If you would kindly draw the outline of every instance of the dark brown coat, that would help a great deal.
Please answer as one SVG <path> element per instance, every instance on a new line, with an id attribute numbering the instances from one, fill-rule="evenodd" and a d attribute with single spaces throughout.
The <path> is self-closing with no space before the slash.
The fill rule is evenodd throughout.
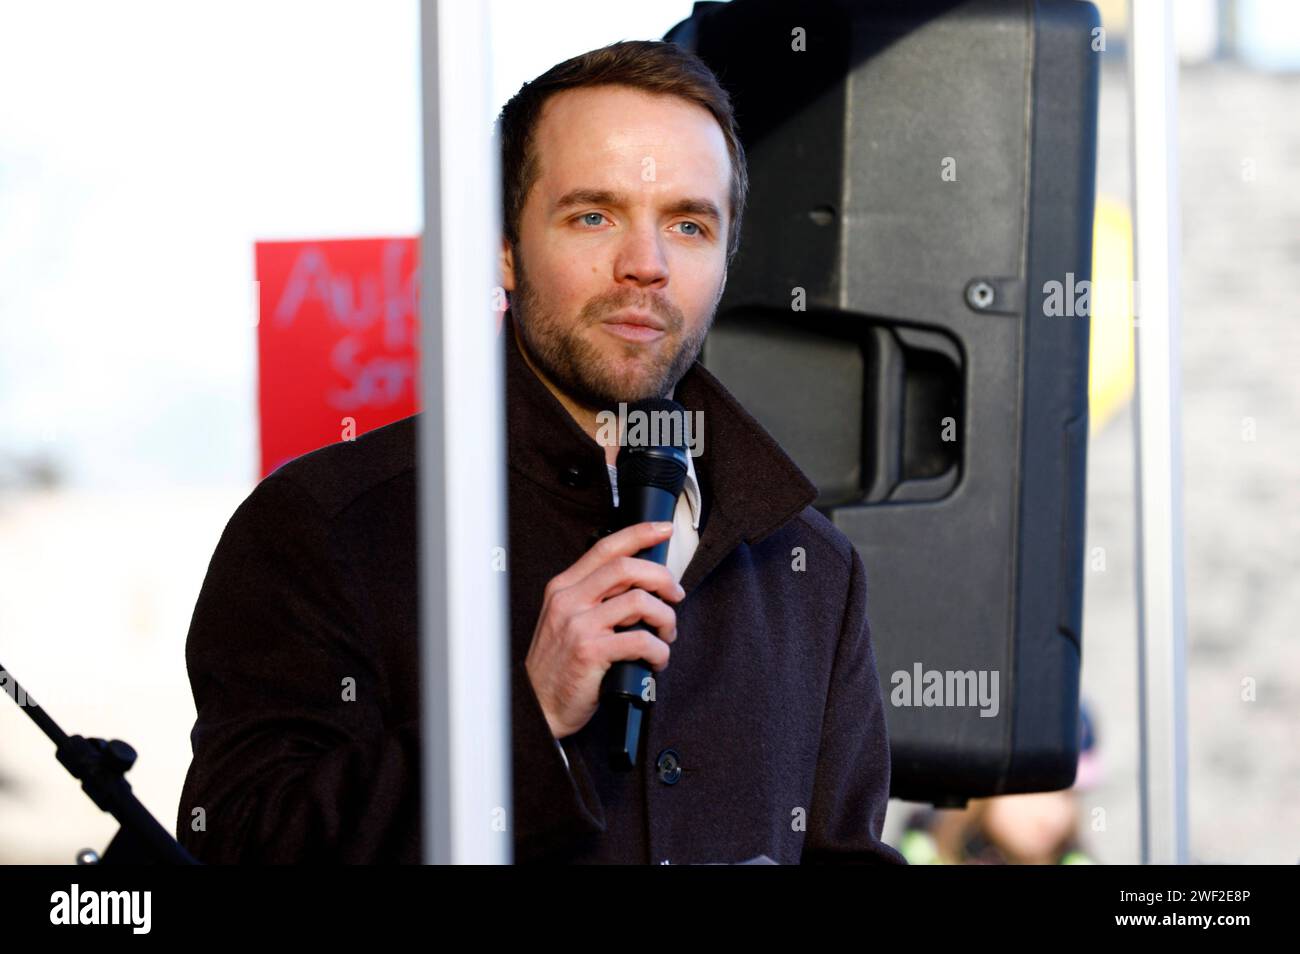
<path id="1" fill-rule="evenodd" d="M 675 400 L 704 414 L 703 454 L 694 461 L 705 503 L 699 546 L 681 581 L 688 597 L 677 607 L 679 635 L 643 731 L 643 756 L 638 769 L 622 774 L 604 765 L 605 712 L 562 743 L 572 767 L 566 768 L 523 668 L 547 581 L 570 565 L 613 524 L 613 511 L 603 448 L 579 427 L 521 359 L 508 315 L 502 336 L 506 354 L 509 479 L 509 554 L 512 637 L 514 836 L 516 860 L 606 863 L 735 862 L 764 854 L 781 863 L 848 861 L 902 863 L 902 856 L 879 840 L 889 791 L 890 753 L 867 615 L 867 580 L 861 559 L 846 537 L 810 505 L 817 491 L 764 430 L 699 362 L 677 384 Z M 178 837 L 197 857 L 208 862 L 271 861 L 417 862 L 420 858 L 415 416 L 293 460 L 261 482 L 232 516 L 213 557 L 189 629 L 186 657 L 199 716 L 191 734 L 194 756 L 178 811 Z M 356 679 L 356 702 L 339 700 L 345 677 Z M 206 830 L 193 830 L 199 807 Z"/>

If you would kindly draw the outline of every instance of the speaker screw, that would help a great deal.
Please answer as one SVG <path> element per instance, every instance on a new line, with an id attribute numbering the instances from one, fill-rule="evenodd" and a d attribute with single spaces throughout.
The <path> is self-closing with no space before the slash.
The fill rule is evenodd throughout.
<path id="1" fill-rule="evenodd" d="M 986 310 L 992 306 L 996 298 L 994 288 L 985 280 L 973 280 L 967 287 L 965 296 L 968 304 L 976 310 Z"/>

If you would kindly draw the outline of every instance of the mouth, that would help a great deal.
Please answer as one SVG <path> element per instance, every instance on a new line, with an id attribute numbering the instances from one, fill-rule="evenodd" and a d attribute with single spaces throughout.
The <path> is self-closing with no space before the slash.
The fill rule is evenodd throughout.
<path id="1" fill-rule="evenodd" d="M 602 322 L 603 327 L 611 333 L 626 340 L 645 342 L 655 340 L 665 334 L 666 328 L 662 321 L 649 313 L 631 310 L 616 313 Z"/>

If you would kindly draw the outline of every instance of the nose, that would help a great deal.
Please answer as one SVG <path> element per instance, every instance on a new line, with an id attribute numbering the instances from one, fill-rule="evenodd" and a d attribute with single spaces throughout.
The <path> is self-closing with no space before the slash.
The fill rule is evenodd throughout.
<path id="1" fill-rule="evenodd" d="M 668 264 L 662 248 L 662 238 L 653 225 L 641 225 L 630 229 L 626 232 L 615 263 L 616 279 L 620 282 L 629 282 L 641 286 L 651 287 L 666 285 L 668 278 Z"/>

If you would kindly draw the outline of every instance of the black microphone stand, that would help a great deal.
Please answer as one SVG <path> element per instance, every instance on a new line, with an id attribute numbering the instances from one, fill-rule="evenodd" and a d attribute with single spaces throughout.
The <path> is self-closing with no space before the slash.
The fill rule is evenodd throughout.
<path id="1" fill-rule="evenodd" d="M 6 669 L 0 666 L 5 691 L 56 745 L 56 759 L 82 783 L 82 788 L 100 809 L 113 815 L 122 826 L 101 856 L 90 849 L 83 850 L 77 857 L 77 864 L 200 864 L 150 813 L 134 795 L 123 774 L 131 768 L 137 757 L 135 750 L 123 741 L 67 735 L 24 690 Z"/>

